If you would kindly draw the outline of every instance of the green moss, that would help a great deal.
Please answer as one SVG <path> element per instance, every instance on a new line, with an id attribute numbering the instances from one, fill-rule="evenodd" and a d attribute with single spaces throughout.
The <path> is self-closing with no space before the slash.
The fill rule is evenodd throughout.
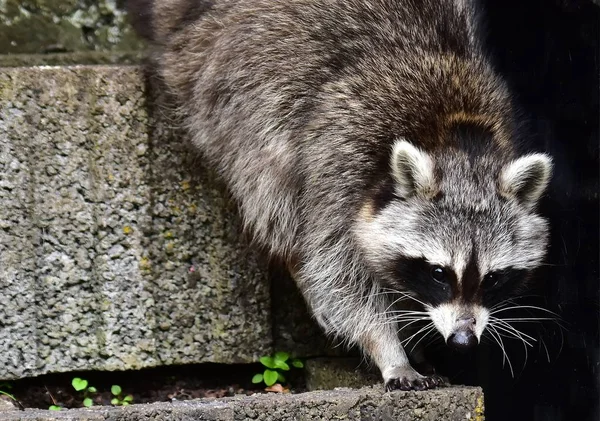
<path id="1" fill-rule="evenodd" d="M 128 23 L 125 11 L 117 5 L 116 0 L 0 0 L 0 54 L 37 53 L 83 51 L 139 50 L 143 45 Z"/>

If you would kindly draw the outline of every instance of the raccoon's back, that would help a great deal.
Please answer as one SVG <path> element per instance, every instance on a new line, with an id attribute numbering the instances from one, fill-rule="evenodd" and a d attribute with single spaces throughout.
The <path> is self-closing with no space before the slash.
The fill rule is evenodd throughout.
<path id="1" fill-rule="evenodd" d="M 303 225 L 310 225 L 298 208 L 304 194 L 304 209 L 315 198 L 336 198 L 337 214 L 349 212 L 355 206 L 346 202 L 359 196 L 369 173 L 380 173 L 393 136 L 405 136 L 415 141 L 434 138 L 422 130 L 437 130 L 434 121 L 444 114 L 490 114 L 490 103 L 499 98 L 493 76 L 487 75 L 473 36 L 473 20 L 469 0 L 220 0 L 130 0 L 130 13 L 136 20 L 135 27 L 156 45 L 157 69 L 172 92 L 176 95 L 182 115 L 195 143 L 222 174 L 238 201 L 247 224 L 269 249 L 285 254 L 291 250 Z M 342 185 L 336 180 L 324 182 L 330 174 L 353 174 Z M 337 152 L 351 151 L 347 157 Z"/>
<path id="2" fill-rule="evenodd" d="M 430 70 L 426 66 L 439 66 L 439 63 L 424 63 L 433 55 L 448 55 L 467 58 L 479 53 L 472 36 L 473 18 L 469 0 L 406 0 L 179 0 L 129 0 L 129 11 L 137 30 L 156 45 L 155 51 L 159 70 L 167 84 L 190 111 L 203 107 L 217 113 L 225 106 L 230 110 L 236 105 L 234 98 L 252 98 L 261 103 L 248 103 L 253 113 L 259 108 L 275 112 L 274 117 L 286 116 L 293 125 L 305 123 L 316 104 L 323 86 L 358 73 L 377 73 L 384 60 L 385 71 L 404 77 Z M 236 109 L 242 119 L 245 111 L 243 106 Z M 198 99 L 206 100 L 206 104 L 199 105 Z M 211 86 L 209 93 L 201 86 Z M 380 79 L 387 77 L 379 73 Z M 420 61 L 420 67 L 413 65 Z"/>

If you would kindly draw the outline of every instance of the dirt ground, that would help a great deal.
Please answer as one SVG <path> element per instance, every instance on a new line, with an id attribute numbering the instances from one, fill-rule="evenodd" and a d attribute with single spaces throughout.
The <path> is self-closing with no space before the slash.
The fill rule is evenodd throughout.
<path id="1" fill-rule="evenodd" d="M 264 384 L 260 385 L 252 384 L 251 380 L 254 374 L 262 372 L 265 368 L 260 365 L 232 365 L 204 364 L 203 365 L 166 367 L 130 372 L 99 372 L 56 374 L 9 382 L 0 382 L 0 391 L 9 393 L 16 399 L 18 408 L 37 408 L 48 409 L 52 404 L 65 408 L 74 408 L 83 407 L 83 401 L 86 396 L 90 397 L 95 405 L 111 405 L 111 401 L 114 397 L 111 393 L 111 387 L 116 384 L 122 388 L 121 398 L 131 394 L 133 398 L 132 403 L 145 403 L 195 399 L 199 398 L 232 396 L 238 394 L 266 393 Z M 93 386 L 98 392 L 85 394 L 74 389 L 71 383 L 74 376 L 88 381 L 88 387 Z M 288 376 L 292 392 L 302 391 L 304 387 L 302 377 Z"/>

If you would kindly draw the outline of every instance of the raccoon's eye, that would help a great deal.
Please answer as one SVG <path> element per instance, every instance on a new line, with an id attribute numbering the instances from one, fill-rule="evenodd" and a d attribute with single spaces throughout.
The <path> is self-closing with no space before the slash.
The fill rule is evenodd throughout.
<path id="1" fill-rule="evenodd" d="M 434 266 L 431 270 L 431 275 L 434 280 L 441 283 L 445 283 L 446 278 L 446 274 L 443 268 L 438 266 Z"/>
<path id="2" fill-rule="evenodd" d="M 489 288 L 492 288 L 497 286 L 499 282 L 500 278 L 497 273 L 489 273 L 485 275 L 484 280 L 485 285 Z"/>

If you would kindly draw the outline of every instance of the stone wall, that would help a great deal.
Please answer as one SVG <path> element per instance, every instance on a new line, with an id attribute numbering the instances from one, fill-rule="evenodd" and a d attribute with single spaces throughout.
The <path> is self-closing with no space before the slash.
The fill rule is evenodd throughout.
<path id="1" fill-rule="evenodd" d="M 168 128 L 170 122 L 151 120 L 146 108 L 144 79 L 137 67 L 81 67 L 47 67 L 0 70 L 0 286 L 0 379 L 9 379 L 61 371 L 133 369 L 158 365 L 207 362 L 233 363 L 254 361 L 272 350 L 270 285 L 263 267 L 241 239 L 236 209 L 185 141 Z"/>

